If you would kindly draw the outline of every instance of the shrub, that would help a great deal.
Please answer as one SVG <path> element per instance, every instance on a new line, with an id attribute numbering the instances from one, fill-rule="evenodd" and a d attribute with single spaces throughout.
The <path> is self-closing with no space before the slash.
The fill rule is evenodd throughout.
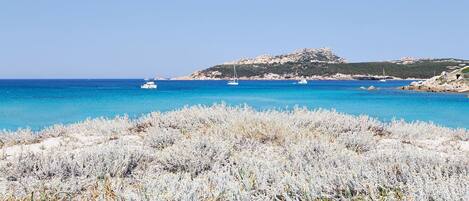
<path id="1" fill-rule="evenodd" d="M 66 195 L 78 200 L 109 199 L 132 200 L 465 200 L 469 199 L 467 192 L 469 169 L 467 141 L 469 133 L 466 129 L 451 129 L 425 122 L 412 122 L 396 121 L 384 123 L 366 116 L 350 116 L 333 111 L 296 108 L 291 111 L 256 111 L 248 107 L 230 107 L 222 104 L 209 107 L 198 106 L 162 113 L 153 113 L 135 120 L 122 117 L 111 119 L 100 118 L 69 125 L 59 125 L 37 132 L 26 130 L 2 133 L 0 139 L 3 143 L 0 149 L 0 199 L 62 199 Z"/>

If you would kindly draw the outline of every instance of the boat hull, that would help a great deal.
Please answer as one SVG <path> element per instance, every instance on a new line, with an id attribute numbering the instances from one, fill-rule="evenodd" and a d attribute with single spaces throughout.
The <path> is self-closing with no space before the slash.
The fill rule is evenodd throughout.
<path id="1" fill-rule="evenodd" d="M 142 84 L 141 89 L 157 89 L 157 86 L 155 85 L 143 85 Z"/>

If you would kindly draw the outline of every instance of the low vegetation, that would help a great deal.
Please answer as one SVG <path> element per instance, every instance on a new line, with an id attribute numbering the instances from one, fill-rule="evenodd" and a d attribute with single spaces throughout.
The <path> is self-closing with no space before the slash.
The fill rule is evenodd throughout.
<path id="1" fill-rule="evenodd" d="M 461 72 L 467 74 L 469 74 L 469 67 L 465 67 L 464 70 L 463 68 Z"/>
<path id="2" fill-rule="evenodd" d="M 65 126 L 59 125 L 37 132 L 26 130 L 0 133 L 0 200 L 26 200 L 33 199 L 56 200 L 68 199 L 99 200 L 110 199 L 141 200 L 350 200 L 469 200 L 469 131 L 465 129 L 451 129 L 424 122 L 409 123 L 401 121 L 385 123 L 366 116 L 350 116 L 333 111 L 319 110 L 311 111 L 300 108 L 289 111 L 257 111 L 247 107 L 231 107 L 223 105 L 215 105 L 210 107 L 197 106 L 164 113 L 153 113 L 136 120 L 120 117 L 112 119 L 96 119 Z"/>
<path id="3" fill-rule="evenodd" d="M 352 63 L 324 64 L 326 63 L 313 63 L 309 62 L 276 64 L 248 64 L 236 65 L 237 72 L 239 77 L 246 77 L 259 76 L 261 77 L 265 74 L 272 73 L 282 75 L 291 74 L 296 76 L 297 72 L 299 76 L 315 76 L 313 75 L 327 76 L 334 75 L 338 73 L 353 75 L 383 75 L 383 68 L 387 76 L 390 76 L 402 78 L 429 78 L 439 74 L 444 71 L 452 71 L 448 67 L 458 66 L 459 62 L 443 61 L 426 61 L 425 60 L 409 64 L 398 64 L 390 62 L 374 62 Z M 215 78 L 233 77 L 233 65 L 216 65 L 201 72 Z M 217 71 L 221 73 L 213 76 L 209 72 Z"/>

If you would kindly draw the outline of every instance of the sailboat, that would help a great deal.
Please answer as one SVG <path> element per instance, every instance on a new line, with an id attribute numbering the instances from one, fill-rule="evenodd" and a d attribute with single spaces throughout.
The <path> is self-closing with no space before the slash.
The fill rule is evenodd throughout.
<path id="1" fill-rule="evenodd" d="M 306 85 L 308 83 L 306 79 L 304 78 L 301 79 L 301 80 L 297 82 L 297 84 L 304 85 Z"/>
<path id="2" fill-rule="evenodd" d="M 236 70 L 235 64 L 234 66 L 233 64 L 234 74 L 233 79 L 227 82 L 229 83 L 226 84 L 233 86 L 237 86 L 239 84 L 238 81 Z"/>
<path id="3" fill-rule="evenodd" d="M 297 84 L 302 85 L 306 85 L 308 83 L 306 79 L 305 78 L 301 78 L 297 83 Z M 299 73 L 298 72 L 298 66 L 296 69 L 296 74 L 298 78 Z"/>
<path id="4" fill-rule="evenodd" d="M 386 82 L 387 81 L 386 78 L 385 71 L 383 67 L 383 78 L 378 81 L 382 82 Z"/>

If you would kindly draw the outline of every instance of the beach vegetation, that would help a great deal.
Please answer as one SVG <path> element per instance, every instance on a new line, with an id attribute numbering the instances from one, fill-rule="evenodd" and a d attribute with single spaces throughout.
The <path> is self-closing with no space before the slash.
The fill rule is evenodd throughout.
<path id="1" fill-rule="evenodd" d="M 0 135 L 2 146 L 0 150 L 0 200 L 58 200 L 69 199 L 82 200 L 465 200 L 469 199 L 467 188 L 469 184 L 469 130 L 449 128 L 427 122 L 407 122 L 400 120 L 382 122 L 367 116 L 354 116 L 328 110 L 312 110 L 297 108 L 287 111 L 274 110 L 258 111 L 247 106 L 233 107 L 220 104 L 211 106 L 193 106 L 163 113 L 155 112 L 136 119 L 124 117 L 91 119 L 68 125 L 56 125 L 40 131 L 23 130 L 13 131 L 3 131 Z"/>

